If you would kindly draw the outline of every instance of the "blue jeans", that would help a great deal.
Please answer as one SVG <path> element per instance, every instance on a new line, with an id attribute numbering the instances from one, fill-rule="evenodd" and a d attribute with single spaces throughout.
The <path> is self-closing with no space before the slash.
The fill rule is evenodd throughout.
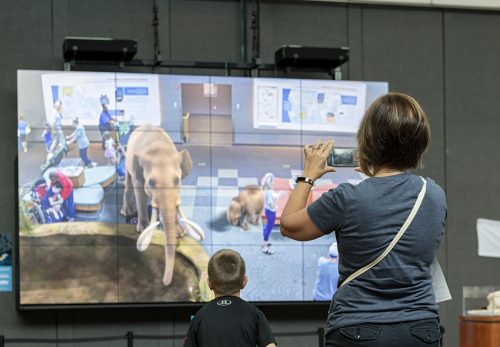
<path id="1" fill-rule="evenodd" d="M 68 214 L 68 218 L 70 218 L 74 219 L 75 217 L 74 195 L 73 191 L 73 189 L 67 198 L 64 202 L 64 205 Z"/>
<path id="2" fill-rule="evenodd" d="M 80 158 L 81 158 L 84 164 L 84 166 L 88 166 L 92 163 L 91 162 L 88 157 L 87 154 L 88 147 L 83 148 L 79 149 Z"/>
<path id="3" fill-rule="evenodd" d="M 266 209 L 265 208 L 266 223 L 263 228 L 263 237 L 264 241 L 268 241 L 276 219 L 276 213 L 277 212 Z"/>
<path id="4" fill-rule="evenodd" d="M 424 320 L 387 324 L 365 324 L 343 327 L 330 332 L 325 336 L 326 340 L 325 347 L 439 347 L 441 335 L 438 319 L 426 319 Z"/>

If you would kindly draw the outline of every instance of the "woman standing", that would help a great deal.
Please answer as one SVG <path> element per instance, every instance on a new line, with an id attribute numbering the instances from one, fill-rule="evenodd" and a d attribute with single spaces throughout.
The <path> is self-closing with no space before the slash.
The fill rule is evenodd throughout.
<path id="1" fill-rule="evenodd" d="M 274 179 L 274 175 L 271 173 L 266 173 L 262 179 L 262 187 L 264 194 L 264 207 L 266 219 L 266 223 L 263 227 L 263 236 L 262 253 L 270 255 L 274 254 L 274 250 L 272 250 L 268 241 L 276 219 L 276 210 L 280 201 L 281 196 L 281 192 L 277 192 L 273 191 L 272 186 Z"/>
<path id="2" fill-rule="evenodd" d="M 333 146 L 331 141 L 305 147 L 304 177 L 300 178 L 286 205 L 281 218 L 281 233 L 296 240 L 307 241 L 335 231 L 339 252 L 339 287 L 332 300 L 325 332 L 326 346 L 438 346 L 440 337 L 438 307 L 433 293 L 430 267 L 442 238 L 447 212 L 444 192 L 434 181 L 411 174 L 408 170 L 419 167 L 422 155 L 430 142 L 430 131 L 427 118 L 418 103 L 409 96 L 397 93 L 390 93 L 375 100 L 367 110 L 361 122 L 357 135 L 361 171 L 370 177 L 357 185 L 343 184 L 325 194 L 306 208 L 306 200 L 314 181 L 326 173 L 336 171 L 331 167 L 325 166 L 326 159 Z M 352 280 L 349 276 L 381 255 L 402 228 L 406 221 L 410 221 L 409 227 L 389 253 L 373 267 Z M 416 206 L 417 210 L 412 221 L 410 213 Z M 417 196 L 424 197 L 419 206 Z"/>

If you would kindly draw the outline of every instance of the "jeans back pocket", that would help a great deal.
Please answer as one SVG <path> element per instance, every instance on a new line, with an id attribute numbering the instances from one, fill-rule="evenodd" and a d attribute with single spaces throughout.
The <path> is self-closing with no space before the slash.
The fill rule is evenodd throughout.
<path id="1" fill-rule="evenodd" d="M 355 325 L 357 326 L 352 326 L 340 328 L 340 333 L 344 336 L 355 341 L 376 340 L 380 334 L 380 330 L 378 327 L 370 325 Z"/>
<path id="2" fill-rule="evenodd" d="M 412 326 L 410 329 L 411 334 L 417 338 L 422 341 L 430 344 L 435 342 L 439 340 L 441 336 L 439 325 L 435 322 L 422 322 L 422 323 Z"/>

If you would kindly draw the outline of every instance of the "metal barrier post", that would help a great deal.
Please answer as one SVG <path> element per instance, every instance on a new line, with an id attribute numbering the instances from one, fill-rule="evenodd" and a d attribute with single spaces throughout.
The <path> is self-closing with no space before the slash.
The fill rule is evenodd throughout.
<path id="1" fill-rule="evenodd" d="M 317 331 L 318 337 L 318 345 L 319 347 L 323 347 L 325 346 L 325 342 L 324 335 L 325 331 L 324 328 L 320 327 Z"/>
<path id="2" fill-rule="evenodd" d="M 126 335 L 127 343 L 127 347 L 133 347 L 134 341 L 133 343 L 134 337 L 134 333 L 130 331 L 128 331 Z"/>
<path id="3" fill-rule="evenodd" d="M 5 339 L 4 335 L 0 335 L 0 347 L 5 347 Z"/>

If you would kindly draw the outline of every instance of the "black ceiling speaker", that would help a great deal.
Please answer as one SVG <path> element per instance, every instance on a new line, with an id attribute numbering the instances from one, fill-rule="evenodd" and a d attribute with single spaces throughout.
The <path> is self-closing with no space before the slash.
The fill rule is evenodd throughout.
<path id="1" fill-rule="evenodd" d="M 349 48 L 344 47 L 338 48 L 316 47 L 308 47 L 288 45 L 281 48 L 275 52 L 275 63 L 278 67 L 291 68 L 331 69 L 334 69 L 349 60 Z"/>
<path id="2" fill-rule="evenodd" d="M 128 61 L 132 59 L 137 52 L 137 40 L 123 39 L 99 38 L 75 37 L 66 37 L 63 43 L 63 56 L 66 61 L 75 60 L 92 60 L 115 61 Z"/>

